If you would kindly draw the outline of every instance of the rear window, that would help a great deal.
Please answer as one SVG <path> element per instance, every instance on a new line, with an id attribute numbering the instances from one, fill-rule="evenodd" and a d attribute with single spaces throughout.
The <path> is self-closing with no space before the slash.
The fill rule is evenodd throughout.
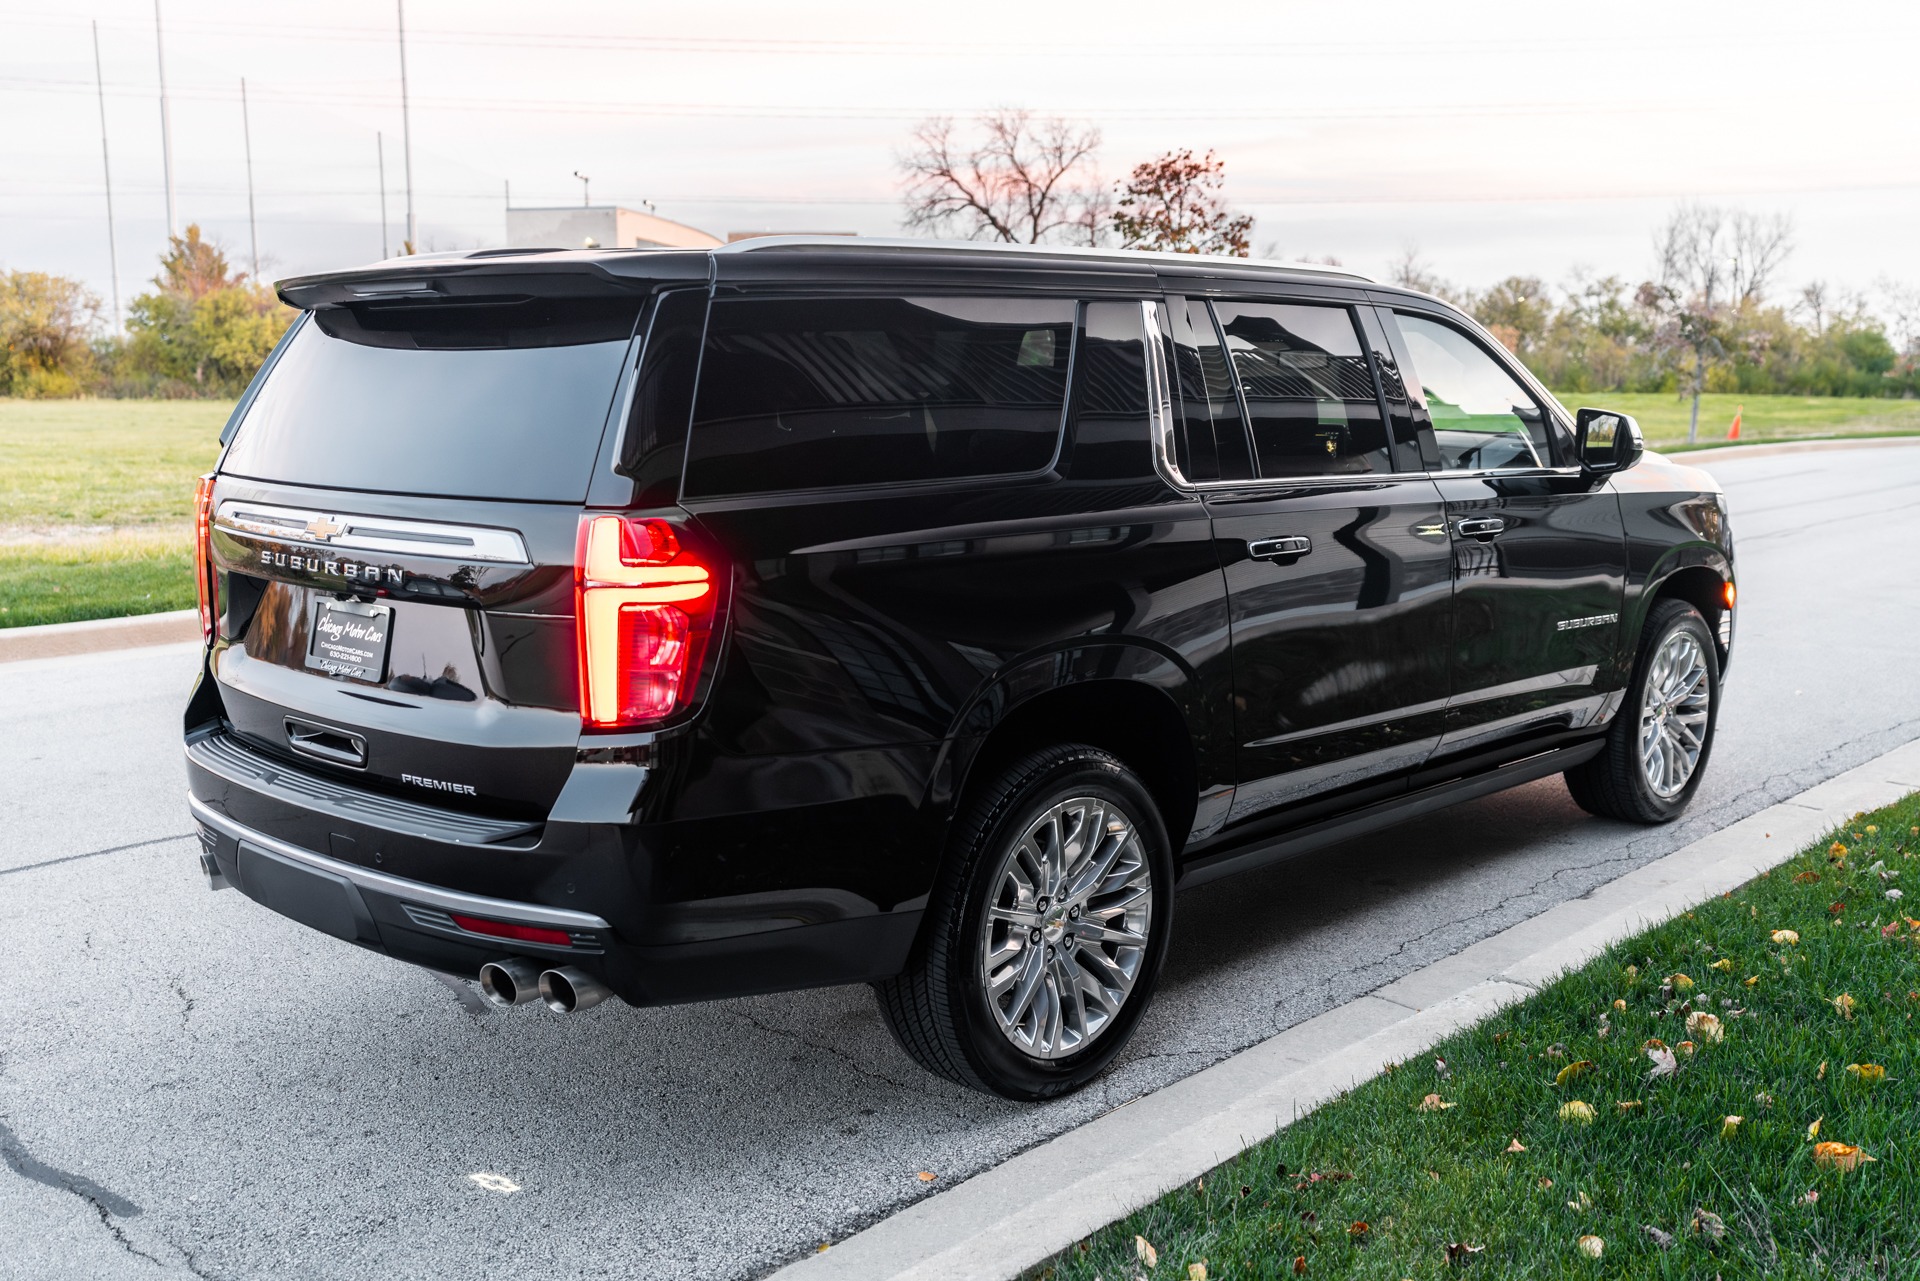
<path id="1" fill-rule="evenodd" d="M 1056 455 L 1065 404 L 1076 304 L 1068 300 L 965 298 L 718 300 L 710 311 L 688 451 L 685 493 L 699 497 L 803 489 L 939 480 L 1031 472 L 1047 467 Z"/>
<path id="2" fill-rule="evenodd" d="M 537 301 L 516 304 L 318 310 L 285 347 L 239 428 L 221 470 L 249 478 L 312 486 L 480 498 L 568 502 L 583 501 L 639 308 L 631 301 Z"/>

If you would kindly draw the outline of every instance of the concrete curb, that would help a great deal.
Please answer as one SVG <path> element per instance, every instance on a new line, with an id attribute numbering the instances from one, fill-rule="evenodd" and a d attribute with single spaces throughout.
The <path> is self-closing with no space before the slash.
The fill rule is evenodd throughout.
<path id="1" fill-rule="evenodd" d="M 1003 1281 L 1202 1174 L 1339 1094 L 1524 997 L 1612 944 L 1741 884 L 1785 860 L 1858 812 L 1885 805 L 1920 787 L 1920 741 L 1914 741 L 1331 1011 L 1297 1025 L 1194 1075 L 1123 1106 L 773 1274 L 778 1281 L 892 1278 L 915 1281 Z"/>
<path id="2" fill-rule="evenodd" d="M 1693 466 L 1712 458 L 1750 458 L 1799 453 L 1870 448 L 1885 446 L 1920 446 L 1920 435 L 1898 436 L 1839 438 L 1726 446 L 1707 449 L 1688 449 L 1673 451 L 1658 451 L 1666 458 L 1686 461 Z"/>
<path id="3" fill-rule="evenodd" d="M 199 639 L 201 634 L 196 609 L 126 617 L 0 629 L 0 663 L 174 643 Z"/>

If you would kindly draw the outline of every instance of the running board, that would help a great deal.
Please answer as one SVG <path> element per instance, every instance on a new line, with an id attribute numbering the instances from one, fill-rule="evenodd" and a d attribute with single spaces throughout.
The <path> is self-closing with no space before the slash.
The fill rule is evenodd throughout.
<path id="1" fill-rule="evenodd" d="M 1603 737 L 1517 760 L 1485 773 L 1437 784 L 1256 842 L 1250 846 L 1213 854 L 1181 868 L 1176 884 L 1183 889 L 1288 859 L 1351 838 L 1387 828 L 1414 817 L 1571 769 L 1599 754 L 1606 742 Z"/>

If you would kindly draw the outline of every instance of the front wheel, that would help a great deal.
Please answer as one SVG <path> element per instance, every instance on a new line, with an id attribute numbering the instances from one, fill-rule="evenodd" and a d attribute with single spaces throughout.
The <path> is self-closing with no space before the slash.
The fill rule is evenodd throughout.
<path id="1" fill-rule="evenodd" d="M 1720 698 L 1718 662 L 1712 635 L 1698 610 L 1682 600 L 1661 600 L 1649 611 L 1625 700 L 1610 729 L 1602 753 L 1565 774 L 1570 793 L 1582 808 L 1597 815 L 1650 824 L 1669 822 L 1684 811 L 1701 781 L 1710 754 Z"/>
<path id="2" fill-rule="evenodd" d="M 951 861 L 931 902 L 925 943 L 908 972 L 875 986 L 881 1012 L 897 1040 L 923 1067 L 962 1084 L 1021 1100 L 1043 1100 L 1075 1090 L 1101 1072 L 1123 1047 L 1147 1004 L 1165 954 L 1172 910 L 1170 846 L 1156 806 L 1141 782 L 1116 758 L 1090 746 L 1060 746 L 1035 753 L 1011 766 L 973 799 L 955 826 Z"/>

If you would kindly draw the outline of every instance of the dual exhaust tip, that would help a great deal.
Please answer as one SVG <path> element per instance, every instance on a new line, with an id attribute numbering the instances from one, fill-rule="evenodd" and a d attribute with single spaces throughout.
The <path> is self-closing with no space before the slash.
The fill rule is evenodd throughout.
<path id="1" fill-rule="evenodd" d="M 613 995 L 610 989 L 593 976 L 576 967 L 568 966 L 544 970 L 531 961 L 515 958 L 484 964 L 479 973 L 480 985 L 488 1001 L 499 1007 L 514 1007 L 539 999 L 553 1012 L 567 1014 L 594 1007 Z"/>

